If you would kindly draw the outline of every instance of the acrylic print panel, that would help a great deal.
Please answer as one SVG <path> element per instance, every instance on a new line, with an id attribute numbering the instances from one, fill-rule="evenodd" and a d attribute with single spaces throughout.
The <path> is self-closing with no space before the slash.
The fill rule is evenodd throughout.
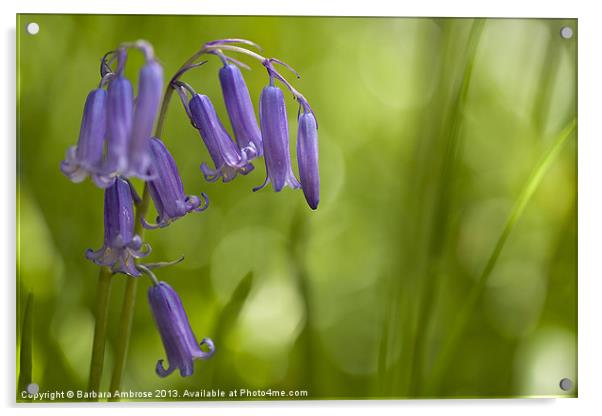
<path id="1" fill-rule="evenodd" d="M 17 402 L 104 401 L 387 399 L 486 397 L 575 397 L 577 393 L 576 60 L 577 20 L 518 19 L 47 15 L 18 15 L 18 219 Z"/>

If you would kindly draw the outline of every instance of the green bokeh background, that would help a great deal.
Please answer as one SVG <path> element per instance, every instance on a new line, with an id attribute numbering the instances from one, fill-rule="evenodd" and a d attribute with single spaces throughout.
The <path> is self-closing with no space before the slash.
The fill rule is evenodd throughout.
<path id="1" fill-rule="evenodd" d="M 179 292 L 197 337 L 213 337 L 218 351 L 210 361 L 196 362 L 194 376 L 182 379 L 177 372 L 163 380 L 154 374 L 155 363 L 165 355 L 146 300 L 147 279 L 139 283 L 133 329 L 123 389 L 307 389 L 310 399 L 449 397 L 576 396 L 577 387 L 563 393 L 558 383 L 565 376 L 577 382 L 577 186 L 576 137 L 571 138 L 551 165 L 510 236 L 453 349 L 446 342 L 499 237 L 521 189 L 562 128 L 576 117 L 577 20 L 487 19 L 475 34 L 473 19 L 274 17 L 21 15 L 17 18 L 18 60 L 18 281 L 17 349 L 20 353 L 26 294 L 33 291 L 32 379 L 42 391 L 86 389 L 93 332 L 97 267 L 83 258 L 84 250 L 102 246 L 103 193 L 91 183 L 71 184 L 57 169 L 68 147 L 76 142 L 85 96 L 97 85 L 99 57 L 123 41 L 146 39 L 152 43 L 168 77 L 205 41 L 230 37 L 248 38 L 263 46 L 265 54 L 285 60 L 303 75 L 293 83 L 309 99 L 320 125 L 321 206 L 313 213 L 298 190 L 250 192 L 265 179 L 261 160 L 252 174 L 227 184 L 204 182 L 198 165 L 209 158 L 177 99 L 171 103 L 163 138 L 177 161 L 187 194 L 207 193 L 212 203 L 206 212 L 187 215 L 165 229 L 147 232 L 144 237 L 153 246 L 152 262 L 186 256 L 184 263 L 156 272 Z M 218 60 L 210 58 L 210 63 L 183 78 L 212 99 L 225 125 L 230 129 L 217 78 Z M 109 335 L 102 388 L 108 387 L 126 277 L 117 274 L 111 285 Z M 260 65 L 242 56 L 254 69 L 244 73 L 255 104 L 268 78 Z M 142 57 L 132 52 L 126 73 L 135 81 Z M 295 145 L 296 105 L 288 100 L 292 151 Z M 570 25 L 576 35 L 567 41 L 558 35 L 562 26 Z M 35 36 L 26 35 L 25 24 L 39 22 L 40 32 Z M 448 356 L 439 372 L 433 368 L 442 353 Z M 252 280 L 241 280 L 251 270 Z"/>

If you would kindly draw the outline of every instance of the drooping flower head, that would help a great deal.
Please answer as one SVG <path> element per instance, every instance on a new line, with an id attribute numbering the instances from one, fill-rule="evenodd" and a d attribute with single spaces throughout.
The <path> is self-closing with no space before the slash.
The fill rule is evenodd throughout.
<path id="1" fill-rule="evenodd" d="M 248 89 L 240 69 L 234 64 L 227 63 L 219 70 L 219 76 L 225 104 L 231 123 L 234 134 L 240 150 L 247 155 L 248 159 L 252 159 L 263 155 L 263 148 L 260 129 L 259 129 L 253 106 Z"/>
<path id="2" fill-rule="evenodd" d="M 147 57 L 147 61 L 141 69 L 139 75 L 138 91 L 131 130 L 131 136 L 129 146 L 129 176 L 136 176 L 145 179 L 147 178 L 147 173 L 151 160 L 149 141 L 158 112 L 163 88 L 163 70 L 161 65 L 153 58 Z"/>
<path id="3" fill-rule="evenodd" d="M 238 173 L 245 175 L 253 170 L 253 165 L 249 163 L 245 152 L 241 153 L 236 145 L 231 138 L 218 117 L 214 108 L 209 98 L 206 95 L 196 94 L 190 99 L 188 106 L 189 113 L 194 126 L 198 129 L 215 166 L 214 170 L 204 163 L 200 167 L 206 179 L 211 182 L 218 180 L 221 176 L 223 182 L 228 182 L 235 178 Z"/>
<path id="4" fill-rule="evenodd" d="M 103 247 L 96 251 L 89 249 L 86 253 L 86 257 L 98 265 L 111 267 L 113 272 L 119 272 L 138 277 L 140 273 L 135 266 L 135 259 L 147 256 L 150 252 L 150 245 L 142 243 L 140 236 L 134 234 L 135 219 L 133 209 L 133 197 L 129 182 L 121 178 L 116 178 L 112 186 L 105 190 L 104 207 L 104 242 Z"/>
<path id="5" fill-rule="evenodd" d="M 105 180 L 101 174 L 101 166 L 103 158 L 104 144 L 107 127 L 107 107 L 106 109 L 107 94 L 104 89 L 98 88 L 90 92 L 87 97 L 84 107 L 78 142 L 76 146 L 72 146 L 68 149 L 65 160 L 61 161 L 61 171 L 72 181 L 77 183 L 83 181 L 86 177 L 90 176 L 97 185 L 103 188 L 111 185 L 112 180 Z"/>
<path id="6" fill-rule="evenodd" d="M 304 111 L 300 116 L 298 122 L 297 153 L 297 157 L 300 181 L 305 198 L 309 206 L 313 209 L 316 210 L 319 202 L 320 186 L 320 181 L 318 163 L 318 134 L 316 121 L 313 113 Z"/>
<path id="7" fill-rule="evenodd" d="M 158 213 L 157 221 L 157 225 L 150 225 L 143 220 L 143 225 L 148 228 L 164 227 L 174 220 L 183 216 L 192 211 L 202 211 L 208 207 L 206 194 L 201 194 L 203 201 L 198 197 L 185 195 L 182 180 L 179 174 L 175 161 L 161 140 L 153 137 L 149 139 L 152 159 L 150 170 L 150 175 L 153 179 L 148 182 L 150 194 L 153 200 Z"/>
<path id="8" fill-rule="evenodd" d="M 286 185 L 294 189 L 301 187 L 292 171 L 289 147 L 288 128 L 288 123 L 284 98 L 283 94 L 281 89 L 273 85 L 269 85 L 263 88 L 260 98 L 260 122 L 263 141 L 264 153 L 267 174 L 264 183 L 253 190 L 256 191 L 261 189 L 271 182 L 275 191 L 278 192 Z"/>
<path id="9" fill-rule="evenodd" d="M 148 289 L 148 299 L 154 319 L 162 340 L 167 357 L 168 365 L 166 369 L 163 364 L 163 360 L 158 360 L 156 367 L 156 373 L 161 377 L 166 377 L 178 368 L 182 377 L 191 376 L 194 370 L 193 361 L 197 359 L 207 359 L 212 356 L 215 350 L 212 340 L 204 337 L 199 345 L 191 328 L 188 318 L 178 295 L 171 286 L 164 282 L 159 282 Z M 205 352 L 201 348 L 204 344 L 209 351 Z"/>

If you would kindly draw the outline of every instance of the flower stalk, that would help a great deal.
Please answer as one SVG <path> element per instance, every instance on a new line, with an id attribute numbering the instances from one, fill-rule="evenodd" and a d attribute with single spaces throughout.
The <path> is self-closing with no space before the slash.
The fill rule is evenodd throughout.
<path id="1" fill-rule="evenodd" d="M 97 289 L 97 301 L 95 313 L 95 325 L 88 387 L 89 391 L 99 392 L 100 382 L 102 377 L 104 361 L 104 356 L 106 341 L 108 311 L 111 281 L 112 274 L 108 267 L 100 267 Z"/>
<path id="2" fill-rule="evenodd" d="M 110 391 L 120 390 L 127 358 L 127 352 L 130 340 L 136 297 L 138 279 L 134 277 L 128 277 L 127 279 L 120 317 L 120 324 L 116 347 L 116 353 L 115 362 L 110 385 Z M 135 233 L 142 238 L 144 230 L 141 220 L 146 214 L 149 204 L 149 195 L 148 186 L 145 184 L 141 201 L 135 206 Z M 113 398 L 112 401 L 118 401 L 120 398 Z"/>
<path id="3" fill-rule="evenodd" d="M 282 91 L 273 85 L 277 79 L 291 92 L 300 105 L 299 117 L 315 122 L 310 127 L 301 129 L 300 137 L 303 142 L 299 148 L 304 160 L 303 171 L 317 174 L 317 124 L 307 100 L 274 68 L 274 64 L 282 65 L 299 77 L 293 68 L 278 59 L 265 57 L 238 45 L 260 48 L 252 42 L 242 39 L 224 39 L 206 43 L 181 65 L 169 81 L 162 96 L 163 69 L 155 57 L 152 45 L 144 41 L 123 43 L 102 57 L 100 70 L 101 82 L 85 110 L 81 137 L 77 147 L 73 147 L 62 166 L 63 173 L 77 183 L 89 175 L 98 186 L 105 189 L 105 234 L 103 246 L 97 251 L 87 250 L 86 257 L 100 266 L 96 312 L 96 324 L 90 368 L 89 389 L 98 392 L 102 375 L 111 279 L 114 273 L 126 274 L 126 283 L 115 346 L 115 360 L 110 382 L 110 392 L 120 391 L 125 370 L 136 302 L 138 279 L 142 272 L 151 278 L 153 285 L 149 291 L 149 302 L 166 350 L 168 366 L 157 363 L 157 374 L 163 377 L 178 369 L 183 377 L 193 373 L 192 360 L 209 358 L 214 350 L 213 342 L 207 338 L 198 343 L 187 322 L 187 317 L 176 292 L 154 276 L 151 269 L 173 265 L 181 260 L 144 264 L 138 260 L 150 253 L 150 245 L 143 243 L 144 228 L 164 227 L 191 211 L 203 211 L 207 206 L 207 197 L 201 193 L 201 198 L 186 194 L 175 161 L 164 144 L 162 136 L 165 120 L 174 90 L 178 92 L 193 126 L 198 129 L 215 165 L 215 169 L 201 168 L 207 180 L 220 177 L 226 182 L 254 169 L 250 161 L 264 154 L 263 131 L 268 125 L 270 144 L 266 160 L 276 158 L 270 170 L 277 191 L 286 183 L 295 188 L 300 187 L 291 169 L 288 147 L 288 128 Z M 220 83 L 234 133 L 234 141 L 227 133 L 208 98 L 180 80 L 184 73 L 207 62 L 199 59 L 205 54 L 217 56 L 224 65 L 220 72 Z M 243 53 L 261 61 L 269 76 L 269 88 L 279 93 L 274 105 L 264 105 L 261 130 L 258 125 L 250 95 L 239 67 L 249 69 L 247 65 L 224 54 L 222 50 Z M 123 75 L 128 49 L 138 49 L 144 54 L 145 62 L 140 71 L 136 99 L 130 82 Z M 304 175 L 308 203 L 313 210 L 317 204 L 317 194 L 310 188 L 310 176 Z M 151 197 L 159 215 L 156 224 L 149 224 L 145 221 Z M 143 198 L 139 198 L 129 179 L 135 177 L 144 180 Z M 106 136 L 97 126 L 109 126 Z M 87 170 L 81 173 L 77 170 L 82 163 Z"/>

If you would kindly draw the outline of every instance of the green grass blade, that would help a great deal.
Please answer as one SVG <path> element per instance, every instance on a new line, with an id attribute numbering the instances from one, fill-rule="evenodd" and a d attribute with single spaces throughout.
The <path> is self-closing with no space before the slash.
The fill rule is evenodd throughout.
<path id="1" fill-rule="evenodd" d="M 252 272 L 249 272 L 241 279 L 227 303 L 223 308 L 216 323 L 215 332 L 213 339 L 217 349 L 219 349 L 221 356 L 227 357 L 225 339 L 227 335 L 235 325 L 251 291 L 253 284 L 254 276 Z M 228 366 L 230 365 L 227 361 L 222 361 L 213 359 L 209 361 L 205 371 L 206 379 L 211 382 L 206 385 L 223 385 L 226 381 L 225 376 L 228 372 Z"/>
<path id="2" fill-rule="evenodd" d="M 249 271 L 241 280 L 235 289 L 230 299 L 222 311 L 218 327 L 218 334 L 221 335 L 224 331 L 229 329 L 236 321 L 247 299 L 252 287 L 253 281 L 253 273 Z"/>
<path id="3" fill-rule="evenodd" d="M 21 392 L 26 390 L 28 384 L 32 383 L 33 355 L 33 293 L 29 292 L 27 297 L 22 324 L 21 332 L 20 353 L 19 360 L 20 370 L 18 380 L 18 389 L 17 393 L 20 401 L 24 399 L 20 399 Z"/>
<path id="4" fill-rule="evenodd" d="M 455 323 L 452 327 L 446 342 L 436 360 L 426 386 L 430 394 L 436 394 L 439 383 L 453 355 L 458 342 L 472 315 L 479 299 L 484 289 L 511 232 L 523 213 L 528 203 L 538 187 L 551 164 L 566 143 L 573 135 L 576 129 L 576 119 L 572 119 L 558 135 L 549 151 L 543 157 L 533 172 L 516 201 L 514 206 L 486 264 L 476 283 L 468 297 L 463 310 L 459 313 Z"/>

